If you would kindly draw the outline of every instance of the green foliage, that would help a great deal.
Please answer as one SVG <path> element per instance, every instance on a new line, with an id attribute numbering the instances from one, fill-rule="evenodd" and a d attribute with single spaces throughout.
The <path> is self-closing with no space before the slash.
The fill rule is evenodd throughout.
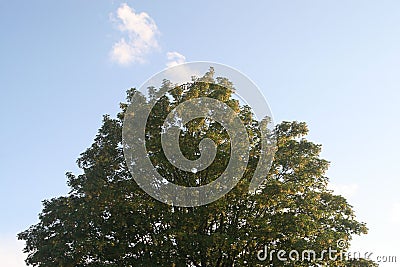
<path id="1" fill-rule="evenodd" d="M 198 158 L 198 142 L 206 137 L 213 139 L 218 146 L 216 159 L 209 168 L 195 174 L 180 170 L 169 164 L 162 151 L 160 141 L 160 129 L 167 114 L 175 107 L 186 100 L 202 96 L 212 97 L 225 103 L 237 112 L 245 125 L 250 137 L 250 159 L 244 176 L 235 188 L 219 200 L 205 206 L 189 208 L 169 206 L 153 199 L 140 189 L 130 175 L 123 156 L 121 135 L 124 113 L 128 104 L 121 104 L 122 112 L 114 119 L 106 115 L 92 146 L 83 153 L 77 162 L 83 173 L 78 176 L 67 172 L 68 184 L 72 190 L 67 196 L 44 201 L 39 223 L 19 234 L 18 238 L 26 241 L 27 264 L 35 266 L 263 266 L 314 266 L 321 263 L 330 266 L 340 266 L 343 262 L 326 259 L 312 261 L 282 262 L 275 257 L 271 260 L 259 261 L 256 253 L 266 245 L 271 250 L 314 250 L 318 253 L 325 249 L 338 249 L 336 241 L 340 239 L 351 240 L 351 234 L 367 233 L 366 224 L 356 221 L 353 209 L 342 196 L 335 195 L 327 189 L 328 178 L 324 176 L 329 163 L 319 157 L 321 146 L 304 139 L 308 132 L 306 124 L 297 122 L 283 122 L 275 127 L 278 148 L 271 170 L 265 174 L 266 180 L 255 194 L 248 194 L 248 187 L 260 156 L 260 123 L 254 119 L 249 107 L 241 107 L 238 101 L 232 98 L 233 86 L 227 79 L 221 78 L 214 79 L 212 69 L 205 76 L 186 85 L 176 87 L 170 93 L 170 97 L 163 97 L 154 108 L 148 121 L 146 146 L 153 164 L 164 177 L 177 184 L 192 186 L 209 183 L 221 174 L 229 161 L 230 144 L 228 135 L 220 124 L 206 119 L 197 119 L 186 124 L 180 139 L 182 152 L 189 160 Z M 151 95 L 155 95 L 156 88 L 149 88 Z M 128 98 L 136 89 L 132 89 L 128 91 Z M 162 86 L 172 86 L 167 80 Z M 211 81 L 217 84 L 209 84 L 204 81 Z"/>
<path id="2" fill-rule="evenodd" d="M 366 259 L 361 258 L 359 259 L 353 259 L 348 261 L 346 265 L 346 267 L 376 267 L 380 266 L 378 264 Z"/>

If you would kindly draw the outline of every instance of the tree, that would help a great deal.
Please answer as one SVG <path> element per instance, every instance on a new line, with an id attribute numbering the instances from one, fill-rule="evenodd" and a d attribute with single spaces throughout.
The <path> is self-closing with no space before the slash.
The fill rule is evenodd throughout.
<path id="1" fill-rule="evenodd" d="M 349 260 L 347 264 L 346 263 L 346 267 L 376 267 L 380 266 L 376 263 L 366 259 L 360 258 L 358 259 L 353 259 Z"/>
<path id="2" fill-rule="evenodd" d="M 218 200 L 205 206 L 191 207 L 170 206 L 154 199 L 143 191 L 132 178 L 124 158 L 122 146 L 122 129 L 124 116 L 135 88 L 127 91 L 128 103 L 121 104 L 121 111 L 115 119 L 104 116 L 102 125 L 93 143 L 76 162 L 83 172 L 80 176 L 67 172 L 68 184 L 71 189 L 69 195 L 44 201 L 39 223 L 19 234 L 18 238 L 26 241 L 24 252 L 28 253 L 26 263 L 35 266 L 270 266 L 316 266 L 320 264 L 338 266 L 346 264 L 339 256 L 348 249 L 348 242 L 339 247 L 337 240 L 351 241 L 351 235 L 368 232 L 365 224 L 356 220 L 352 206 L 342 197 L 327 189 L 328 179 L 325 175 L 329 163 L 319 157 L 321 146 L 304 139 L 308 132 L 306 124 L 301 122 L 283 122 L 276 126 L 273 133 L 277 139 L 277 150 L 270 172 L 265 174 L 265 181 L 253 195 L 248 193 L 249 184 L 260 156 L 260 134 L 262 123 L 254 119 L 250 107 L 241 105 L 232 97 L 233 85 L 225 78 L 214 78 L 212 70 L 203 77 L 181 86 L 176 86 L 165 80 L 162 87 L 171 87 L 170 95 L 162 97 L 152 111 L 147 124 L 146 146 L 149 157 L 160 174 L 170 181 L 180 185 L 195 186 L 209 183 L 223 172 L 229 161 L 230 142 L 226 130 L 217 122 L 204 118 L 195 119 L 186 124 L 182 129 L 179 142 L 184 156 L 192 160 L 198 158 L 200 139 L 211 138 L 218 146 L 215 161 L 206 169 L 195 173 L 180 170 L 169 163 L 161 149 L 160 130 L 167 115 L 174 107 L 190 99 L 203 96 L 217 99 L 232 108 L 241 119 L 249 135 L 249 160 L 243 178 L 230 192 Z M 283 261 L 275 254 L 268 254 L 263 262 L 257 256 L 258 252 L 267 248 L 269 252 L 282 250 L 302 252 L 312 250 L 319 256 L 326 249 L 336 250 L 333 259 L 327 257 L 289 260 Z M 155 95 L 157 89 L 149 88 L 150 97 Z"/>

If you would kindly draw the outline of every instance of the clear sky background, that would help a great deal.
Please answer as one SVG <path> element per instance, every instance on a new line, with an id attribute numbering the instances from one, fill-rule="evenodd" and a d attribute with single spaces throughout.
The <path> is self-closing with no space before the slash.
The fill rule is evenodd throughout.
<path id="1" fill-rule="evenodd" d="M 0 1 L 0 109 L 2 116 L 0 136 L 0 265 L 9 267 L 24 266 L 21 250 L 23 243 L 16 241 L 16 234 L 37 222 L 42 200 L 67 194 L 68 190 L 64 173 L 68 171 L 78 172 L 75 162 L 81 152 L 90 146 L 104 114 L 116 115 L 120 102 L 124 101 L 126 89 L 139 86 L 149 77 L 174 62 L 191 61 L 212 61 L 230 65 L 248 75 L 261 89 L 268 99 L 276 122 L 297 120 L 307 122 L 310 130 L 310 139 L 323 145 L 323 157 L 332 162 L 328 175 L 331 180 L 331 187 L 348 198 L 355 210 L 359 220 L 367 222 L 371 233 L 354 239 L 352 251 L 373 252 L 373 256 L 396 255 L 400 262 L 400 204 L 399 183 L 400 47 L 400 2 L 396 0 L 369 1 L 365 0 L 307 1 L 127 1 L 17 1 Z M 393 263 L 380 266 L 398 266 Z"/>

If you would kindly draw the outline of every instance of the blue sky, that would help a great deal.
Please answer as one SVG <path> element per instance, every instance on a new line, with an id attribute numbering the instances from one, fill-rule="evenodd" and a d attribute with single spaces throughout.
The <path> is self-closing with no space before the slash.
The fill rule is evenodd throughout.
<path id="1" fill-rule="evenodd" d="M 355 209 L 359 219 L 368 223 L 370 233 L 354 240 L 352 249 L 372 252 L 376 255 L 397 255 L 400 262 L 398 247 L 400 219 L 399 173 L 398 169 L 400 96 L 400 1 L 360 1 L 200 1 L 195 2 L 171 1 L 40 1 L 0 1 L 0 28 L 2 35 L 0 46 L 0 108 L 2 116 L 0 163 L 0 209 L 2 213 L 0 224 L 0 260 L 8 266 L 24 266 L 20 242 L 15 242 L 15 235 L 36 222 L 42 200 L 66 194 L 68 190 L 64 173 L 68 171 L 79 172 L 74 161 L 91 143 L 100 125 L 103 114 L 115 115 L 118 111 L 118 102 L 125 100 L 125 90 L 140 85 L 148 78 L 173 61 L 213 61 L 229 65 L 242 71 L 256 83 L 267 97 L 276 122 L 287 120 L 307 121 L 310 131 L 309 139 L 323 145 L 323 157 L 332 162 L 328 173 L 334 189 L 347 197 Z M 121 17 L 135 23 L 124 23 Z"/>

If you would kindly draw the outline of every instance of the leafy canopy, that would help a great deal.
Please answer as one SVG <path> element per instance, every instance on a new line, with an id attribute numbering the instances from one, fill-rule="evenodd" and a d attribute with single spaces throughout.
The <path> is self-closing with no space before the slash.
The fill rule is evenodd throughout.
<path id="1" fill-rule="evenodd" d="M 260 157 L 260 122 L 255 119 L 249 106 L 242 106 L 233 97 L 234 86 L 225 78 L 214 78 L 211 70 L 205 76 L 183 86 L 175 86 L 165 80 L 162 86 L 173 86 L 169 96 L 162 97 L 152 111 L 147 124 L 146 145 L 148 155 L 160 174 L 173 183 L 188 186 L 196 186 L 206 184 L 215 179 L 223 172 L 229 162 L 230 148 L 229 136 L 220 124 L 206 118 L 196 119 L 186 124 L 180 135 L 180 147 L 184 156 L 192 160 L 198 158 L 200 152 L 198 146 L 201 139 L 210 138 L 218 145 L 216 158 L 210 167 L 196 173 L 182 171 L 170 164 L 161 149 L 160 130 L 167 115 L 173 108 L 187 100 L 201 96 L 214 98 L 229 105 L 241 119 L 249 134 L 250 156 L 244 176 L 233 190 L 217 201 L 207 205 L 189 208 L 168 206 L 150 197 L 133 180 L 125 162 L 122 147 L 122 129 L 124 114 L 134 89 L 128 90 L 128 103 L 121 104 L 121 111 L 116 118 L 104 116 L 102 125 L 93 143 L 76 162 L 83 172 L 78 175 L 67 173 L 68 183 L 71 190 L 68 195 L 44 201 L 39 223 L 19 234 L 18 238 L 26 241 L 27 264 L 35 266 L 265 266 L 314 266 L 321 263 L 330 266 L 345 266 L 346 262 L 327 258 L 293 261 L 280 261 L 276 255 L 261 262 L 257 257 L 257 252 L 267 246 L 269 251 L 276 250 L 295 251 L 314 250 L 318 255 L 324 250 L 331 249 L 340 251 L 336 240 L 351 240 L 351 235 L 368 232 L 365 224 L 356 220 L 352 206 L 342 197 L 327 189 L 328 179 L 325 175 L 329 162 L 320 158 L 321 146 L 305 139 L 308 132 L 306 124 L 302 122 L 282 122 L 273 130 L 277 140 L 277 150 L 270 172 L 265 174 L 265 181 L 255 194 L 248 194 L 249 184 Z M 372 264 L 368 261 L 352 262 L 353 266 L 365 266 Z M 157 88 L 149 88 L 150 95 L 155 95 Z M 349 249 L 347 244 L 342 250 Z"/>

